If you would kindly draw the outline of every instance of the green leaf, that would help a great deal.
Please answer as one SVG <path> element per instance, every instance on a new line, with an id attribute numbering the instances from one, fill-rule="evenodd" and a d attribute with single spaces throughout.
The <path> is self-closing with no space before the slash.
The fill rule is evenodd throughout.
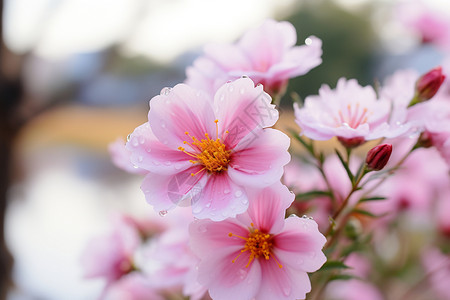
<path id="1" fill-rule="evenodd" d="M 357 278 L 359 278 L 353 275 L 347 274 L 336 274 L 331 276 L 330 275 L 329 281 L 340 280 L 348 280 Z"/>
<path id="2" fill-rule="evenodd" d="M 351 182 L 353 183 L 354 181 L 354 177 L 348 165 L 344 160 L 342 156 L 339 152 L 339 151 L 335 149 L 335 151 L 338 157 L 345 169 L 348 175 Z"/>
<path id="3" fill-rule="evenodd" d="M 331 197 L 331 193 L 328 191 L 314 190 L 309 192 L 301 193 L 296 195 L 295 200 L 300 201 L 304 201 L 309 200 L 320 197 Z"/>
<path id="4" fill-rule="evenodd" d="M 353 209 L 352 212 L 355 213 L 367 216 L 374 218 L 377 218 L 378 216 L 368 211 L 360 209 Z"/>
<path id="5" fill-rule="evenodd" d="M 296 131 L 293 129 L 288 129 L 288 130 L 296 140 L 300 142 L 305 148 L 308 152 L 314 156 L 314 151 L 313 146 L 311 143 L 307 143 L 307 141 L 306 141 L 299 135 L 298 131 Z"/>
<path id="6" fill-rule="evenodd" d="M 361 203 L 361 202 L 376 201 L 385 200 L 388 198 L 380 196 L 378 197 L 377 196 L 373 197 L 362 198 L 358 201 Z"/>
<path id="7" fill-rule="evenodd" d="M 318 270 L 321 271 L 333 269 L 346 269 L 350 268 L 342 262 L 340 261 L 326 261 L 322 267 Z"/>

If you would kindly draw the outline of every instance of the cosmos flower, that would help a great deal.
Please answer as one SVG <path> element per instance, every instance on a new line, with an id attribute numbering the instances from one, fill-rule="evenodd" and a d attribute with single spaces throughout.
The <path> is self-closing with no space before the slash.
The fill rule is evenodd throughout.
<path id="1" fill-rule="evenodd" d="M 393 137 L 401 135 L 407 131 L 407 126 L 394 122 L 397 120 L 389 120 L 391 105 L 389 100 L 385 99 L 378 99 L 374 90 L 371 86 L 361 87 L 356 80 L 352 79 L 348 80 L 342 78 L 338 81 L 336 89 L 332 90 L 329 86 L 325 85 L 321 87 L 317 96 L 310 96 L 305 99 L 304 107 L 300 108 L 297 103 L 294 104 L 296 120 L 297 124 L 301 127 L 302 133 L 309 138 L 316 140 L 327 140 L 336 136 L 343 145 L 347 147 L 355 147 L 360 145 L 366 141 L 376 139 L 383 137 Z"/>
<path id="2" fill-rule="evenodd" d="M 221 87 L 212 99 L 206 94 L 183 84 L 176 85 L 173 89 L 165 89 L 150 101 L 149 121 L 137 128 L 131 135 L 126 147 L 131 153 L 131 160 L 137 167 L 149 171 L 141 187 L 148 201 L 155 209 L 163 213 L 177 206 L 192 206 L 193 215 L 198 218 L 210 218 L 217 221 L 242 213 L 248 208 L 248 198 L 245 190 L 247 186 L 261 188 L 268 186 L 281 179 L 283 166 L 289 162 L 290 156 L 287 150 L 290 143 L 289 139 L 284 133 L 270 128 L 278 119 L 278 112 L 271 103 L 271 97 L 264 92 L 262 86 L 255 86 L 250 78 L 240 78 Z"/>
<path id="3" fill-rule="evenodd" d="M 186 70 L 188 84 L 212 94 L 223 84 L 228 80 L 236 79 L 243 75 L 249 76 L 254 82 L 263 84 L 267 92 L 272 95 L 282 92 L 290 78 L 306 74 L 310 70 L 321 63 L 322 47 L 321 40 L 313 36 L 306 39 L 306 45 L 295 46 L 297 37 L 296 31 L 293 25 L 287 22 L 277 22 L 273 20 L 266 20 L 260 27 L 250 30 L 235 44 L 231 45 L 227 44 L 223 45 L 212 44 L 205 47 L 203 56 L 194 61 L 193 65 Z"/>
<path id="4" fill-rule="evenodd" d="M 292 203 L 294 196 L 285 186 L 279 183 L 259 191 L 255 191 L 251 194 L 250 205 L 247 212 L 234 219 L 229 219 L 219 222 L 214 222 L 210 220 L 197 220 L 190 225 L 191 247 L 200 260 L 198 267 L 199 277 L 199 283 L 207 287 L 212 298 L 216 300 L 229 299 L 243 300 L 258 299 L 304 299 L 311 287 L 307 272 L 313 272 L 319 269 L 327 259 L 321 250 L 326 241 L 325 237 L 318 231 L 317 223 L 310 218 L 300 218 L 294 215 L 285 219 L 285 210 Z"/>

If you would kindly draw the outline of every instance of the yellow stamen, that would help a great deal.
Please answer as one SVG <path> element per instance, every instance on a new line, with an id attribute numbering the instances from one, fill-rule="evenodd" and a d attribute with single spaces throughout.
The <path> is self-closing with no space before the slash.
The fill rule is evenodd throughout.
<path id="1" fill-rule="evenodd" d="M 211 139 L 208 133 L 205 133 L 205 138 L 200 140 L 193 136 L 191 136 L 186 130 L 185 134 L 191 138 L 193 142 L 183 141 L 183 144 L 189 145 L 192 149 L 191 151 L 187 151 L 184 147 L 180 147 L 177 149 L 181 151 L 196 159 L 190 160 L 191 163 L 203 165 L 203 168 L 199 171 L 190 175 L 194 176 L 204 170 L 206 170 L 211 173 L 219 173 L 223 171 L 226 171 L 230 161 L 231 150 L 227 150 L 225 145 L 218 136 L 219 135 L 218 128 L 218 120 L 215 120 L 216 126 L 216 139 Z"/>
<path id="2" fill-rule="evenodd" d="M 244 247 L 237 256 L 232 260 L 233 264 L 241 254 L 249 250 L 250 254 L 249 260 L 246 267 L 249 267 L 251 263 L 254 259 L 263 258 L 266 260 L 269 260 L 271 256 L 280 268 L 282 268 L 282 266 L 275 257 L 272 252 L 273 244 L 273 236 L 270 234 L 262 232 L 254 228 L 254 224 L 252 223 L 249 229 L 249 233 L 247 238 L 231 233 L 228 234 L 229 237 L 235 237 L 247 241 Z"/>

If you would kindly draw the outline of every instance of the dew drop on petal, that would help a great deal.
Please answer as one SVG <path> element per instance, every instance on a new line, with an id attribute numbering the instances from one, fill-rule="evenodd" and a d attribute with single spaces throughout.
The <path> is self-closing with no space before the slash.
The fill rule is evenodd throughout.
<path id="1" fill-rule="evenodd" d="M 226 189 L 222 192 L 225 194 L 229 194 L 230 192 L 230 190 L 228 189 Z"/>
<path id="2" fill-rule="evenodd" d="M 146 152 L 149 153 L 151 152 L 151 148 L 146 148 Z"/>
<path id="3" fill-rule="evenodd" d="M 129 142 L 131 138 L 131 134 L 128 134 L 127 137 L 126 141 L 127 139 L 127 142 Z"/>
<path id="4" fill-rule="evenodd" d="M 240 279 L 244 279 L 246 277 L 247 273 L 248 272 L 244 269 L 239 269 L 238 272 L 237 272 Z"/>
<path id="5" fill-rule="evenodd" d="M 305 40 L 305 44 L 309 46 L 310 45 L 311 45 L 313 41 L 312 40 L 311 38 L 306 38 Z"/>
<path id="6" fill-rule="evenodd" d="M 286 285 L 284 287 L 283 285 L 282 291 L 283 289 L 283 293 L 285 296 L 289 296 L 291 293 L 291 287 Z"/>
<path id="7" fill-rule="evenodd" d="M 259 83 L 255 86 L 259 87 L 262 86 L 262 83 Z"/>
<path id="8" fill-rule="evenodd" d="M 164 165 L 169 166 L 173 163 L 170 161 L 166 161 L 164 164 Z"/>
<path id="9" fill-rule="evenodd" d="M 138 139 L 134 138 L 132 141 L 132 145 L 134 146 L 138 146 L 139 144 Z"/>
<path id="10" fill-rule="evenodd" d="M 139 162 L 142 162 L 144 160 L 143 156 L 139 156 L 138 159 Z"/>
<path id="11" fill-rule="evenodd" d="M 144 136 L 140 136 L 139 138 L 139 142 L 140 144 L 144 144 L 145 142 L 146 141 Z"/>
<path id="12" fill-rule="evenodd" d="M 211 203 L 210 202 L 206 204 L 205 207 L 209 208 L 210 206 L 211 208 Z"/>
<path id="13" fill-rule="evenodd" d="M 241 190 L 237 190 L 234 194 L 234 195 L 236 198 L 241 197 L 243 193 L 242 192 Z"/>
<path id="14" fill-rule="evenodd" d="M 162 89 L 160 93 L 160 95 L 166 95 L 170 94 L 170 93 L 172 89 L 168 87 L 166 87 Z"/>
<path id="15" fill-rule="evenodd" d="M 224 101 L 225 97 L 226 96 L 222 94 L 219 99 L 220 101 Z"/>
<path id="16" fill-rule="evenodd" d="M 226 83 L 228 84 L 232 82 L 232 80 L 227 80 Z"/>
<path id="17" fill-rule="evenodd" d="M 250 78 L 246 75 L 242 75 L 241 78 Z"/>
<path id="18" fill-rule="evenodd" d="M 163 210 L 159 211 L 158 215 L 159 213 L 159 216 L 163 217 L 167 215 L 168 212 L 166 210 Z"/>
<path id="19" fill-rule="evenodd" d="M 245 198 L 241 200 L 242 204 L 247 205 L 248 204 L 248 200 L 249 199 Z"/>
<path id="20" fill-rule="evenodd" d="M 234 86 L 233 85 L 229 85 L 228 90 L 229 92 L 233 92 L 234 90 Z"/>

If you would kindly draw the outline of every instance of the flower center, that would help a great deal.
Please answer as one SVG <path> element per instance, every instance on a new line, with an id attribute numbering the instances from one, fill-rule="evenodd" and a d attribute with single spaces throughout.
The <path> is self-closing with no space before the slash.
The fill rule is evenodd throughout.
<path id="1" fill-rule="evenodd" d="M 247 238 L 236 235 L 232 233 L 227 234 L 230 237 L 236 237 L 245 240 L 246 242 L 243 249 L 242 248 L 239 254 L 232 262 L 234 263 L 239 256 L 243 253 L 249 251 L 250 255 L 249 260 L 246 266 L 248 268 L 253 260 L 262 257 L 267 261 L 271 257 L 274 259 L 279 267 L 282 268 L 282 265 L 277 261 L 272 253 L 273 243 L 273 236 L 270 234 L 262 232 L 254 228 L 254 224 L 251 223 L 252 228 L 250 228 L 249 233 Z"/>
<path id="2" fill-rule="evenodd" d="M 340 108 L 338 114 L 339 118 L 335 117 L 334 118 L 335 122 L 338 127 L 342 125 L 342 124 L 346 124 L 350 127 L 354 129 L 355 129 L 361 124 L 363 124 L 367 122 L 368 118 L 368 109 L 364 108 L 360 111 L 360 106 L 359 102 L 354 106 L 354 110 L 353 108 L 349 103 L 347 106 L 347 110 L 343 112 Z"/>
<path id="3" fill-rule="evenodd" d="M 201 171 L 206 170 L 211 173 L 219 173 L 226 170 L 230 162 L 231 150 L 227 150 L 225 145 L 218 136 L 218 125 L 217 127 L 218 120 L 215 120 L 216 126 L 216 139 L 211 139 L 208 133 L 205 133 L 205 138 L 200 140 L 193 136 L 190 136 L 188 131 L 184 133 L 191 138 L 192 142 L 185 141 L 182 143 L 188 145 L 192 148 L 193 152 L 189 151 L 182 147 L 177 148 L 195 159 L 189 161 L 194 164 L 200 164 L 204 166 L 198 173 L 193 173 L 190 175 L 194 176 Z M 224 132 L 228 134 L 228 131 Z"/>

